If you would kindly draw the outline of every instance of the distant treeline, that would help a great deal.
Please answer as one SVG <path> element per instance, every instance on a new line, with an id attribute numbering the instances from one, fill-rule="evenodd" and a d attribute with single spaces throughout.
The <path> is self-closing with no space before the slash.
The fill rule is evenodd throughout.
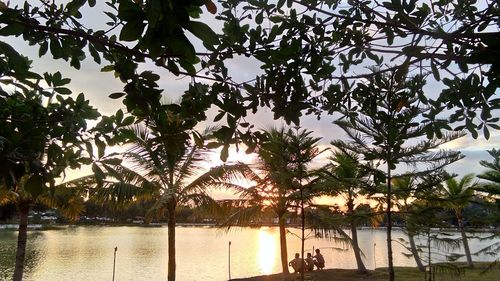
<path id="1" fill-rule="evenodd" d="M 106 220 L 108 223 L 127 223 L 140 221 L 144 221 L 147 216 L 147 211 L 154 202 L 138 203 L 122 209 L 117 209 L 87 201 L 85 204 L 85 211 L 76 223 L 80 223 Z M 500 218 L 492 220 L 492 208 L 479 203 L 483 200 L 478 197 L 473 200 L 478 204 L 469 204 L 464 210 L 464 216 L 466 219 L 466 226 L 470 228 L 500 228 Z M 205 213 L 187 206 L 181 206 L 178 212 L 177 221 L 181 223 L 204 223 L 211 222 L 216 223 L 220 218 Z M 385 214 L 381 214 L 367 204 L 364 204 L 356 209 L 360 210 L 363 209 L 369 217 L 379 216 L 381 218 L 375 225 L 372 220 L 367 219 L 361 226 L 386 226 L 386 218 Z M 32 210 L 33 223 L 38 223 L 43 222 L 38 214 L 49 211 L 55 212 L 57 217 L 56 223 L 67 223 L 68 221 L 55 210 L 36 204 Z M 15 204 L 0 206 L 0 222 L 17 221 Z M 442 219 L 442 223 L 457 226 L 456 218 L 451 211 L 443 209 L 435 213 L 435 216 Z M 262 225 L 276 224 L 276 219 L 272 213 L 263 213 L 254 220 L 250 225 Z M 404 226 L 404 214 L 399 214 L 396 212 L 392 222 L 396 226 Z M 328 208 L 332 215 L 337 216 L 344 216 L 345 212 L 339 207 L 335 208 Z M 295 213 L 290 216 L 288 221 L 289 225 L 298 224 L 300 220 L 300 216 Z M 161 219 L 150 221 L 157 223 L 165 223 L 167 219 Z"/>

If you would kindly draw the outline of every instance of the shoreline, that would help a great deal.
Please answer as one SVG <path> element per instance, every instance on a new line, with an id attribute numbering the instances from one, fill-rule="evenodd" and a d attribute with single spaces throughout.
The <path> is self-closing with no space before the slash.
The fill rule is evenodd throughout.
<path id="1" fill-rule="evenodd" d="M 307 281 L 361 281 L 365 280 L 376 281 L 387 281 L 389 275 L 386 267 L 382 267 L 374 270 L 370 270 L 366 273 L 358 273 L 356 269 L 351 269 L 331 268 L 318 271 L 306 272 L 304 280 Z M 465 264 L 461 263 L 453 264 L 462 271 L 459 272 L 445 271 L 446 270 L 436 271 L 434 280 L 456 280 L 479 281 L 498 281 L 498 276 L 500 276 L 500 265 L 493 266 L 490 270 L 483 273 L 481 273 L 493 263 L 486 262 L 475 262 L 475 269 L 465 268 Z M 396 278 L 397 281 L 416 281 L 427 280 L 428 272 L 421 272 L 415 267 L 394 267 Z M 300 275 L 291 273 L 287 279 L 281 272 L 277 274 L 264 275 L 242 278 L 233 278 L 228 281 L 296 281 L 300 280 Z M 439 263 L 434 266 L 439 268 Z"/>
<path id="2" fill-rule="evenodd" d="M 63 229 L 71 227 L 88 226 L 113 227 L 121 227 L 125 226 L 136 227 L 143 227 L 147 228 L 154 227 L 167 227 L 167 223 L 152 223 L 148 224 L 134 223 L 76 223 L 72 224 L 62 223 L 52 223 L 46 224 L 40 223 L 28 224 L 28 230 L 44 230 Z M 217 224 L 209 223 L 177 223 L 175 227 L 197 227 L 218 228 Z M 500 228 L 474 228 L 472 229 L 467 229 L 467 232 L 490 233 L 496 233 L 500 234 Z M 18 225 L 9 221 L 9 223 L 0 223 L 0 230 L 18 230 Z M 279 227 L 276 225 L 249 225 L 247 226 L 238 226 L 233 228 L 251 228 L 274 227 Z M 357 230 L 362 230 L 385 231 L 387 227 L 358 227 Z M 431 228 L 433 232 L 439 231 L 450 232 L 459 232 L 454 228 Z M 393 227 L 394 230 L 404 230 L 404 227 Z M 286 228 L 297 228 L 294 226 L 289 226 Z"/>

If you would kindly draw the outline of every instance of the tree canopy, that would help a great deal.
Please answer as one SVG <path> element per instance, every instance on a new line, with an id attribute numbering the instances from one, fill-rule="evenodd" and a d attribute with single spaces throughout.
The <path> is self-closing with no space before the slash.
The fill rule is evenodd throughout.
<path id="1" fill-rule="evenodd" d="M 100 3 L 94 0 L 77 0 L 60 4 L 55 1 L 26 2 L 21 6 L 0 5 L 0 36 L 20 36 L 31 45 L 38 46 L 40 56 L 51 54 L 55 60 L 65 60 L 76 69 L 90 56 L 96 63 L 104 65 L 101 71 L 112 71 L 125 84 L 122 92 L 110 93 L 111 98 L 122 98 L 129 112 L 144 120 L 159 104 L 164 91 L 158 85 L 162 68 L 176 75 L 187 75 L 200 82 L 212 81 L 209 87 L 191 86 L 185 95 L 190 97 L 182 106 L 192 112 L 204 112 L 213 105 L 220 110 L 213 121 L 226 120 L 216 136 L 224 143 L 224 151 L 235 138 L 253 148 L 256 140 L 245 117 L 263 107 L 271 107 L 275 117 L 298 124 L 303 114 L 327 114 L 357 107 L 350 99 L 361 80 L 378 73 L 395 72 L 397 77 L 423 75 L 426 79 L 438 81 L 441 92 L 420 95 L 418 100 L 431 108 L 426 118 L 432 122 L 440 117 L 450 117 L 452 126 L 437 122 L 437 127 L 429 131 L 467 128 L 476 138 L 480 129 L 487 139 L 491 128 L 498 129 L 498 119 L 492 112 L 500 107 L 495 94 L 498 88 L 498 1 L 434 1 L 430 3 L 415 0 L 359 1 L 304 0 L 300 1 L 220 1 L 218 6 L 209 0 L 174 1 L 168 2 L 157 0 L 146 1 L 110 0 Z M 259 65 L 262 71 L 249 81 L 236 81 L 228 63 L 232 58 L 247 56 Z M 3 74 L 19 77 L 23 76 L 18 67 L 27 60 L 13 55 L 11 46 L 2 41 Z M 89 14 L 100 14 L 110 20 L 102 27 L 87 27 L 83 19 Z M 218 14 L 216 18 L 224 27 L 214 31 L 206 17 L 199 17 L 206 11 Z M 203 47 L 196 45 L 190 34 L 202 41 Z M 206 114 L 193 114 L 200 121 L 207 119 Z M 377 66 L 378 72 L 366 70 L 366 66 Z M 153 62 L 157 68 L 149 69 Z"/>

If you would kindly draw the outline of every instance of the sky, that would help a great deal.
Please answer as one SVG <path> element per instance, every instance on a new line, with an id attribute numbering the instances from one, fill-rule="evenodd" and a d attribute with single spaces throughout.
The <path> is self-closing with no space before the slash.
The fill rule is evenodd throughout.
<path id="1" fill-rule="evenodd" d="M 50 54 L 38 59 L 38 48 L 29 46 L 21 39 L 1 38 L 14 46 L 16 50 L 32 59 L 34 70 L 39 73 L 60 71 L 64 76 L 73 79 L 69 86 L 75 94 L 82 92 L 103 115 L 111 115 L 119 109 L 127 110 L 120 100 L 113 100 L 107 97 L 110 93 L 122 91 L 123 85 L 119 80 L 114 78 L 113 74 L 100 72 L 100 70 L 104 65 L 97 65 L 90 56 L 83 62 L 80 70 L 76 70 L 70 67 L 68 62 L 52 59 Z M 494 148 L 500 148 L 500 131 L 493 131 L 489 140 L 485 140 L 482 135 L 477 139 L 468 136 L 450 143 L 442 148 L 459 150 L 467 157 L 447 167 L 447 171 L 463 175 L 469 173 L 480 173 L 485 170 L 479 164 L 480 160 L 491 160 L 486 150 Z M 333 116 L 323 116 L 320 121 L 314 116 L 301 118 L 301 127 L 314 131 L 314 135 L 322 138 L 321 145 L 326 147 L 332 139 L 345 139 L 345 134 L 332 123 L 337 117 Z M 166 70 L 155 68 L 156 73 L 161 76 L 159 83 L 165 94 L 171 100 L 175 100 L 188 86 L 191 81 L 190 77 L 175 77 Z M 231 75 L 238 81 L 244 81 L 254 78 L 259 71 L 259 65 L 257 61 L 247 58 L 238 57 L 228 62 Z M 256 114 L 246 119 L 259 128 L 267 128 L 284 124 L 281 120 L 273 120 L 271 109 L 264 108 Z M 95 29 L 104 29 L 105 17 L 94 10 L 84 10 L 84 23 Z M 208 14 L 205 10 L 202 20 L 216 30 L 221 28 L 222 24 L 216 21 L 214 15 Z M 252 156 L 239 152 L 232 151 L 229 160 L 244 160 L 251 161 Z M 440 88 L 431 82 L 427 87 L 427 91 L 434 92 Z M 215 165 L 222 163 L 215 154 L 210 164 Z M 25 1 L 10 1 L 10 6 L 14 6 Z M 74 174 L 88 173 L 88 168 Z M 193 39 L 197 47 L 201 46 L 197 40 Z M 211 110 L 210 120 L 215 111 Z M 105 1 L 98 1 L 100 6 Z M 213 125 L 209 120 L 206 125 Z M 148 67 L 154 67 L 151 63 Z"/>

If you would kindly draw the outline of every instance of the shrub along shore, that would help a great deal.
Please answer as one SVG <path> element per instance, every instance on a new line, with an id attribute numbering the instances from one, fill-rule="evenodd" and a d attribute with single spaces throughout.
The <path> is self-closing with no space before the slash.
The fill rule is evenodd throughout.
<path id="1" fill-rule="evenodd" d="M 354 269 L 339 269 L 336 268 L 319 271 L 307 272 L 305 275 L 305 281 L 360 281 L 364 280 L 377 281 L 384 281 L 388 280 L 388 273 L 387 268 L 377 268 L 375 271 L 371 270 L 366 274 L 360 274 Z M 466 281 L 498 281 L 500 274 L 500 263 L 485 272 L 490 263 L 475 263 L 475 268 L 472 269 L 463 267 L 465 265 L 457 264 L 463 271 L 458 275 L 448 270 L 437 270 L 431 280 L 448 281 L 446 280 L 455 281 L 463 280 Z M 429 273 L 420 272 L 416 267 L 395 267 L 395 271 L 396 281 L 424 281 L 429 280 Z M 256 277 L 231 279 L 231 281 L 293 281 L 300 280 L 300 276 L 296 274 L 292 274 L 290 278 L 286 279 L 282 274 L 272 274 L 274 275 L 254 276 Z"/>

